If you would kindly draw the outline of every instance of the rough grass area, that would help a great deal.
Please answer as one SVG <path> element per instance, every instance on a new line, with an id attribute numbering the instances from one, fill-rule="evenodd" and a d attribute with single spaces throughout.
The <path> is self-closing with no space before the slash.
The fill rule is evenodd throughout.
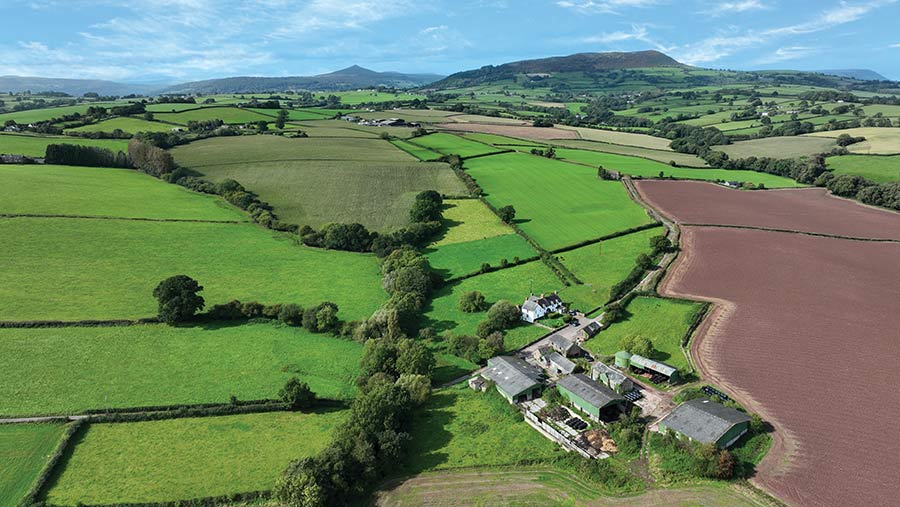
<path id="1" fill-rule="evenodd" d="M 424 410 L 418 411 L 414 417 L 410 456 L 405 472 L 418 473 L 425 471 L 477 466 L 513 465 L 518 463 L 548 461 L 565 452 L 525 423 L 521 414 L 494 390 L 482 393 L 473 391 L 465 384 L 459 384 L 433 393 Z"/>
<path id="2" fill-rule="evenodd" d="M 807 156 L 819 153 L 830 152 L 836 145 L 833 139 L 801 136 L 781 136 L 735 142 L 729 145 L 717 146 L 715 150 L 724 152 L 732 159 L 755 157 L 792 158 Z"/>
<path id="3" fill-rule="evenodd" d="M 25 124 L 44 121 L 77 113 L 82 114 L 86 113 L 88 108 L 94 106 L 99 106 L 108 108 L 119 105 L 126 105 L 125 101 L 119 102 L 98 102 L 86 103 L 78 105 L 27 110 L 0 114 L 0 124 L 4 123 L 10 119 L 20 124 Z"/>
<path id="4" fill-rule="evenodd" d="M 411 139 L 409 142 L 438 152 L 447 155 L 453 154 L 464 158 L 500 152 L 502 150 L 486 144 L 470 140 L 457 135 L 446 133 L 437 133 Z"/>
<path id="5" fill-rule="evenodd" d="M 228 124 L 239 124 L 262 121 L 271 121 L 273 117 L 278 113 L 274 109 L 271 115 L 266 115 L 247 109 L 242 109 L 234 107 L 202 107 L 204 108 L 190 110 L 174 113 L 155 113 L 155 119 L 177 124 L 185 125 L 190 121 L 201 121 L 206 120 L 219 119 Z"/>
<path id="6" fill-rule="evenodd" d="M 354 90 L 356 91 L 336 92 L 332 92 L 340 98 L 341 104 L 346 105 L 356 105 L 366 103 L 375 103 L 401 101 L 411 101 L 417 98 L 421 100 L 426 98 L 424 95 L 404 92 L 384 92 L 373 90 Z M 393 117 L 394 113 L 388 114 L 385 112 L 381 117 Z"/>
<path id="7" fill-rule="evenodd" d="M 612 355 L 621 350 L 620 343 L 622 338 L 633 335 L 642 336 L 649 339 L 653 344 L 655 351 L 649 358 L 667 363 L 683 372 L 692 370 L 680 346 L 683 339 L 696 313 L 702 308 L 702 304 L 688 301 L 650 297 L 637 297 L 627 306 L 628 318 L 614 324 L 583 344 L 586 349 L 598 355 Z"/>
<path id="8" fill-rule="evenodd" d="M 661 173 L 666 177 L 681 179 L 736 181 L 751 182 L 755 184 L 763 184 L 769 188 L 783 188 L 803 186 L 790 178 L 760 172 L 743 170 L 707 169 L 673 167 L 668 164 L 642 158 L 586 150 L 570 149 L 557 149 L 557 156 L 561 159 L 595 167 L 602 166 L 606 169 L 637 177 L 657 178 Z"/>
<path id="9" fill-rule="evenodd" d="M 236 139 L 224 138 L 206 140 L 172 150 L 179 163 L 201 172 L 212 181 L 235 179 L 271 204 L 282 221 L 315 227 L 334 222 L 359 222 L 374 230 L 386 230 L 406 225 L 415 195 L 424 190 L 434 190 L 447 194 L 465 193 L 465 186 L 446 164 L 417 162 L 413 157 L 382 139 L 289 139 L 271 136 L 254 136 Z"/>
<path id="10" fill-rule="evenodd" d="M 890 156 L 845 155 L 847 156 L 830 157 L 826 159 L 828 168 L 836 174 L 849 174 L 861 176 L 868 180 L 878 183 L 900 182 L 900 155 Z"/>
<path id="11" fill-rule="evenodd" d="M 603 181 L 598 178 L 596 169 L 520 153 L 510 153 L 468 160 L 465 165 L 466 170 L 487 193 L 486 198 L 494 206 L 514 205 L 518 226 L 546 249 L 552 250 L 647 223 L 651 220 L 644 210 L 630 199 L 623 185 L 615 181 Z"/>
<path id="12" fill-rule="evenodd" d="M 546 146 L 534 141 L 493 134 L 483 133 L 465 133 L 463 137 L 484 143 L 502 147 L 513 146 L 523 146 L 531 148 L 540 148 Z"/>
<path id="13" fill-rule="evenodd" d="M 141 119 L 132 117 L 117 117 L 95 123 L 67 130 L 73 132 L 112 132 L 117 129 L 132 134 L 139 132 L 168 132 L 177 127 L 169 124 Z"/>
<path id="14" fill-rule="evenodd" d="M 668 164 L 673 161 L 680 166 L 687 167 L 695 167 L 702 168 L 707 167 L 707 163 L 702 159 L 695 155 L 676 152 L 665 150 L 657 150 L 645 148 L 592 141 L 580 140 L 555 140 L 551 142 L 557 146 L 582 149 L 607 153 L 635 156 L 649 159 Z"/>
<path id="15" fill-rule="evenodd" d="M 247 221 L 246 215 L 219 197 L 192 192 L 180 186 L 169 184 L 138 171 L 123 169 L 46 165 L 0 165 L 0 214 L 42 214 L 164 219 Z"/>
<path id="16" fill-rule="evenodd" d="M 842 134 L 847 134 L 854 137 L 866 137 L 865 141 L 853 144 L 847 147 L 848 151 L 855 154 L 880 154 L 884 155 L 893 154 L 900 154 L 900 128 L 888 128 L 863 127 L 859 128 L 847 129 L 806 134 L 806 136 L 836 138 Z"/>
<path id="17" fill-rule="evenodd" d="M 444 201 L 443 215 L 445 228 L 440 237 L 435 241 L 434 246 L 440 246 L 489 238 L 514 233 L 512 229 L 501 221 L 484 203 L 477 199 L 449 199 Z"/>
<path id="18" fill-rule="evenodd" d="M 577 131 L 581 139 L 630 146 L 659 150 L 670 150 L 669 145 L 671 141 L 669 139 L 642 134 L 638 134 L 626 132 L 578 127 L 572 127 L 560 125 L 558 128 Z"/>
<path id="19" fill-rule="evenodd" d="M 48 501 L 55 505 L 134 503 L 187 499 L 241 492 L 271 489 L 279 475 L 290 461 L 315 454 L 327 446 L 333 429 L 346 417 L 343 412 L 285 413 L 280 412 L 217 417 L 190 418 L 145 422 L 91 425 L 76 444 L 63 472 L 48 493 Z"/>
<path id="20" fill-rule="evenodd" d="M 442 157 L 442 154 L 427 148 L 413 144 L 407 141 L 396 139 L 398 140 L 392 140 L 391 143 L 422 161 L 435 161 Z"/>
<path id="21" fill-rule="evenodd" d="M 650 253 L 649 238 L 665 234 L 665 229 L 660 227 L 626 235 L 558 254 L 559 260 L 585 284 L 563 288 L 560 292 L 564 300 L 573 302 L 575 308 L 585 312 L 607 303 L 612 286 L 624 279 L 634 267 L 636 257 L 641 253 Z"/>
<path id="22" fill-rule="evenodd" d="M 7 507 L 17 506 L 34 482 L 50 456 L 57 447 L 65 427 L 57 424 L 0 424 L 0 505 Z"/>
<path id="23" fill-rule="evenodd" d="M 374 256 L 346 252 L 319 250 L 298 246 L 290 238 L 250 224 L 167 223 L 119 220 L 18 218 L 0 220 L 0 236 L 6 238 L 0 259 L 0 320 L 67 320 L 135 318 L 156 315 L 157 306 L 151 290 L 165 277 L 184 273 L 195 278 L 205 287 L 203 294 L 208 305 L 236 299 L 309 305 L 329 300 L 339 304 L 341 318 L 347 320 L 369 317 L 387 296 L 381 288 L 381 273 Z"/>
<path id="24" fill-rule="evenodd" d="M 112 139 L 87 139 L 69 136 L 43 136 L 12 134 L 0 134 L 0 154 L 9 154 L 24 155 L 32 157 L 43 158 L 46 153 L 46 147 L 51 144 L 69 144 L 107 149 L 116 152 L 121 151 L 126 152 L 128 140 Z"/>
<path id="25" fill-rule="evenodd" d="M 495 268 L 501 264 L 502 259 L 513 262 L 514 258 L 527 259 L 538 255 L 525 239 L 515 233 L 511 233 L 478 240 L 452 243 L 433 247 L 426 250 L 426 255 L 432 267 L 446 278 L 452 278 L 477 272 L 485 262 Z"/>
<path id="26" fill-rule="evenodd" d="M 90 409 L 206 403 L 228 403 L 231 394 L 243 400 L 276 398 L 278 391 L 292 375 L 308 383 L 320 397 L 346 399 L 354 395 L 353 382 L 363 347 L 355 342 L 275 324 L 210 323 L 185 327 L 151 325 L 120 327 L 80 327 L 0 330 L 0 370 L 4 374 L 0 386 L 0 415 L 23 415 L 75 413 Z"/>

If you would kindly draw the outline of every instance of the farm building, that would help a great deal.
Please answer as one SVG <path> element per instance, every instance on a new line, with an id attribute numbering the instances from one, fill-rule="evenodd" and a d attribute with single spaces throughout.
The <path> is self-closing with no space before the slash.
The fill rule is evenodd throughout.
<path id="1" fill-rule="evenodd" d="M 598 334 L 601 330 L 601 326 L 598 322 L 592 321 L 587 325 L 583 327 L 580 331 L 580 337 L 585 340 L 592 338 Z"/>
<path id="2" fill-rule="evenodd" d="M 511 403 L 523 402 L 538 397 L 541 391 L 544 376 L 540 369 L 517 357 L 507 356 L 497 356 L 488 360 L 488 365 L 482 375 L 486 379 L 494 382 L 498 391 Z"/>
<path id="3" fill-rule="evenodd" d="M 716 402 L 705 398 L 699 398 L 681 404 L 659 422 L 659 432 L 664 432 L 671 430 L 680 436 L 702 443 L 714 443 L 721 448 L 727 448 L 740 438 L 749 429 L 750 417 L 739 411 Z"/>
<path id="4" fill-rule="evenodd" d="M 522 320 L 532 323 L 536 321 L 550 313 L 564 311 L 565 307 L 562 301 L 557 294 L 543 295 L 539 297 L 532 295 L 527 298 L 521 307 L 522 316 Z"/>
<path id="5" fill-rule="evenodd" d="M 554 374 L 558 376 L 561 375 L 568 375 L 573 373 L 577 366 L 576 364 L 564 356 L 557 352 L 552 352 L 547 358 L 549 366 L 549 370 Z"/>
<path id="6" fill-rule="evenodd" d="M 642 370 L 654 374 L 655 379 L 651 378 L 652 381 L 658 383 L 664 381 L 677 382 L 679 375 L 677 369 L 667 364 L 646 358 L 637 354 L 630 355 L 630 366 L 638 370 Z M 657 376 L 665 377 L 659 379 Z"/>
<path id="7" fill-rule="evenodd" d="M 552 349 L 566 357 L 573 357 L 582 354 L 582 349 L 577 345 L 563 336 L 554 333 L 548 340 L 549 344 Z"/>
<path id="8" fill-rule="evenodd" d="M 487 383 L 484 377 L 476 376 L 469 379 L 468 382 L 469 387 L 473 390 L 483 392 L 487 389 Z"/>
<path id="9" fill-rule="evenodd" d="M 546 369 L 549 365 L 549 359 L 550 354 L 554 353 L 553 348 L 544 346 L 546 347 L 541 347 L 533 351 L 532 358 L 539 364 Z"/>
<path id="10" fill-rule="evenodd" d="M 631 364 L 630 361 L 632 354 L 626 351 L 620 351 L 615 354 L 615 366 L 621 369 L 625 369 L 629 368 Z"/>
<path id="11" fill-rule="evenodd" d="M 591 378 L 596 381 L 600 382 L 618 393 L 623 394 L 632 391 L 634 387 L 632 380 L 618 370 L 599 361 L 592 366 L 591 373 Z"/>
<path id="12" fill-rule="evenodd" d="M 556 385 L 561 394 L 570 401 L 573 405 L 593 419 L 598 421 L 602 420 L 607 421 L 616 419 L 625 409 L 625 398 L 608 387 L 597 382 L 582 374 L 575 374 L 561 378 Z"/>

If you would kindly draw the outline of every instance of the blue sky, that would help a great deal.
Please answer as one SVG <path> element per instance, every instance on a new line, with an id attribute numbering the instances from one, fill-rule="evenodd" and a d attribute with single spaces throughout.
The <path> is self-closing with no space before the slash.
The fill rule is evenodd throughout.
<path id="1" fill-rule="evenodd" d="M 312 75 L 356 64 L 377 70 L 447 73 L 508 61 L 581 52 L 658 49 L 685 63 L 712 68 L 747 69 L 791 68 L 804 70 L 867 67 L 900 80 L 900 0 L 573 0 L 304 0 L 3 0 L 0 6 L 0 75 L 109 79 L 134 82 L 182 81 L 239 75 Z"/>

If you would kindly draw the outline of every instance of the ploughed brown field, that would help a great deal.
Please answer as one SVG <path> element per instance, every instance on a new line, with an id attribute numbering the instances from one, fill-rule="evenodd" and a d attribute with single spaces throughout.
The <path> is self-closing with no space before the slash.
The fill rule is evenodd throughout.
<path id="1" fill-rule="evenodd" d="M 540 140 L 563 139 L 580 139 L 578 133 L 574 131 L 564 130 L 550 127 L 544 128 L 528 126 L 505 125 L 478 123 L 443 123 L 436 126 L 442 129 L 467 132 L 473 132 L 493 134 L 523 139 Z"/>
<path id="2" fill-rule="evenodd" d="M 896 363 L 900 356 L 900 243 L 861 241 L 783 232 L 704 226 L 683 226 L 682 253 L 659 290 L 665 294 L 714 301 L 717 307 L 700 329 L 691 349 L 703 376 L 720 385 L 776 426 L 773 448 L 759 467 L 756 482 L 791 504 L 820 506 L 847 505 L 887 506 L 900 504 L 900 370 Z M 712 184 L 689 188 L 679 182 L 639 182 L 639 191 L 665 214 L 680 222 L 726 223 L 739 220 L 748 225 L 860 236 L 900 238 L 900 215 L 868 208 L 808 190 L 745 192 L 725 189 L 726 198 Z M 755 209 L 762 201 L 771 207 Z"/>
<path id="3" fill-rule="evenodd" d="M 636 182 L 636 186 L 650 205 L 683 223 L 692 224 L 722 224 L 781 229 L 855 237 L 886 239 L 900 239 L 900 214 L 864 206 L 852 201 L 831 196 L 825 189 L 815 188 L 756 191 L 739 191 L 712 183 L 685 181 L 644 180 Z"/>

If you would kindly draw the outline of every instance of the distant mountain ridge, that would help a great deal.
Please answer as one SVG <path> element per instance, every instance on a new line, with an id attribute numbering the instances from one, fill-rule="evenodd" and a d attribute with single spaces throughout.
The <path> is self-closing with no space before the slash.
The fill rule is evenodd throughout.
<path id="1" fill-rule="evenodd" d="M 189 82 L 171 86 L 159 91 L 164 94 L 200 94 L 276 92 L 292 89 L 297 90 L 301 89 L 314 91 L 333 90 L 345 90 L 383 86 L 395 88 L 411 88 L 426 85 L 442 78 L 444 76 L 433 74 L 408 74 L 397 72 L 378 72 L 355 65 L 330 73 L 312 76 L 267 77 L 245 76 Z"/>
<path id="2" fill-rule="evenodd" d="M 101 80 L 49 78 L 22 76 L 0 76 L 0 91 L 9 92 L 19 92 L 30 91 L 34 93 L 41 92 L 60 92 L 75 96 L 80 96 L 86 93 L 94 92 L 101 95 L 114 96 L 119 96 L 131 94 L 147 94 L 160 87 L 147 84 L 132 84 Z"/>
<path id="3" fill-rule="evenodd" d="M 538 74 L 565 72 L 586 72 L 623 69 L 663 67 L 688 67 L 663 53 L 653 50 L 646 51 L 589 53 L 579 53 L 567 56 L 554 57 L 517 61 L 494 66 L 490 65 L 477 69 L 455 73 L 440 81 L 430 84 L 435 88 L 462 86 L 472 83 L 509 78 L 517 74 Z"/>
<path id="4" fill-rule="evenodd" d="M 830 75 L 832 75 L 866 81 L 888 81 L 888 78 L 875 71 L 868 69 L 833 69 L 829 70 L 818 70 L 814 72 Z"/>

